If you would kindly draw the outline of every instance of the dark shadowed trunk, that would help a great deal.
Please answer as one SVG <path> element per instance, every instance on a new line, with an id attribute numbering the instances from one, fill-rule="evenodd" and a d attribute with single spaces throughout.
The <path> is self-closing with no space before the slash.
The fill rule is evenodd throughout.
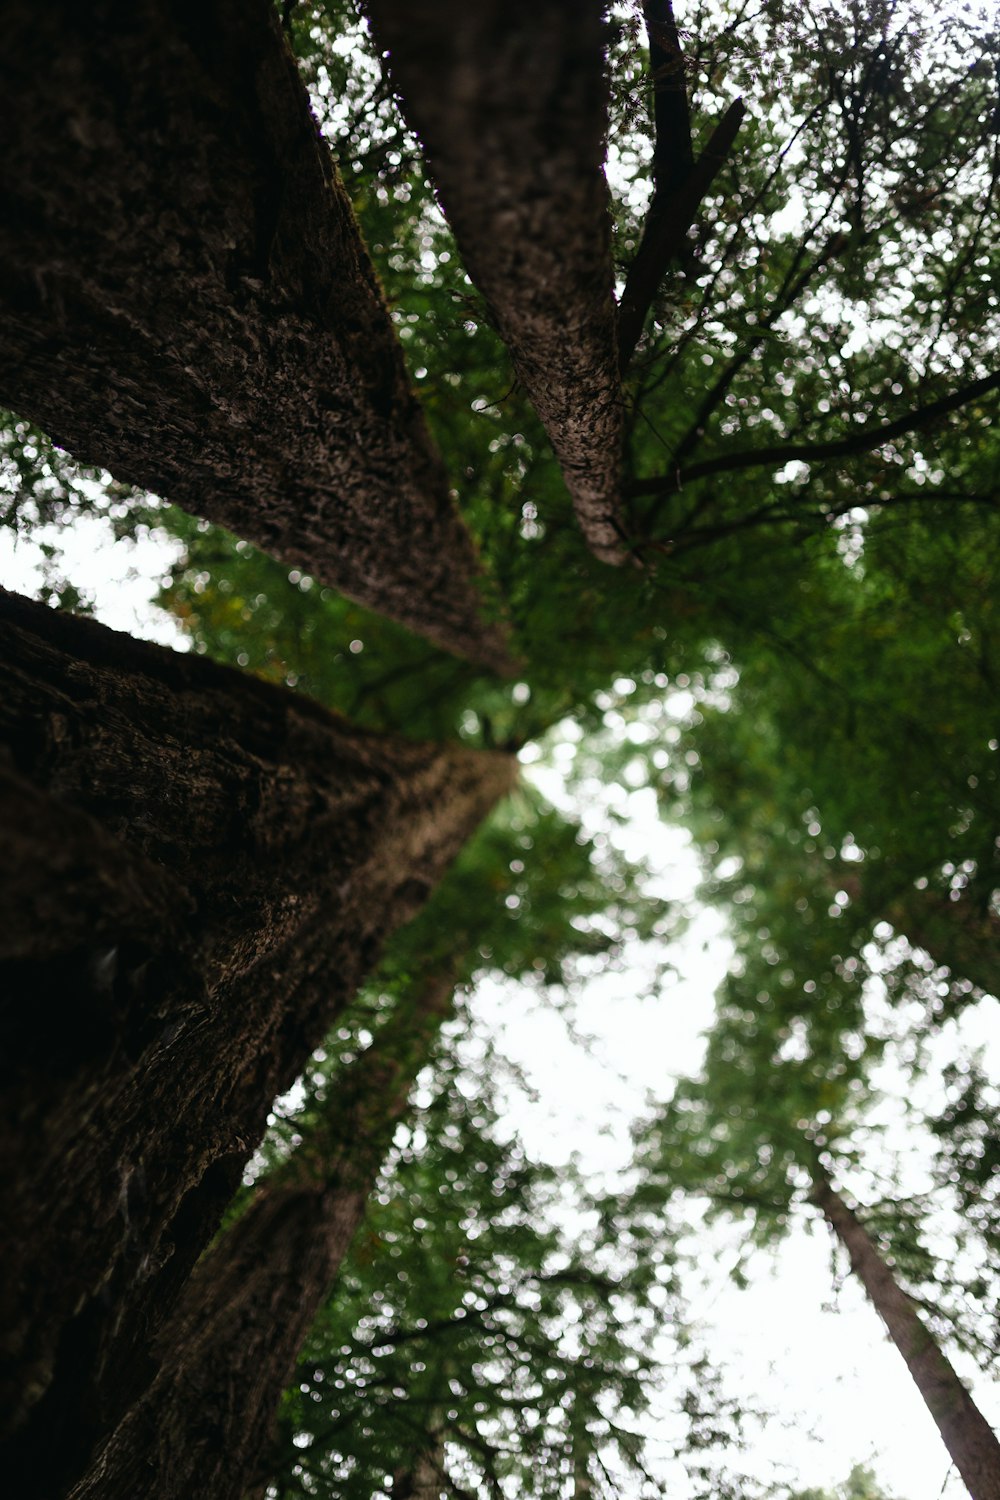
<path id="1" fill-rule="evenodd" d="M 5 6 L 0 92 L 4 148 L 0 161 L 0 401 L 38 424 L 75 456 L 203 515 L 444 646 L 503 670 L 507 664 L 500 633 L 480 619 L 476 560 L 408 380 L 392 324 L 349 205 L 269 0 L 54 0 L 44 6 L 13 0 Z"/>
<path id="2" fill-rule="evenodd" d="M 131 1402 L 153 1375 L 148 1343 L 218 1224 L 275 1096 L 286 1089 L 373 961 L 386 935 L 418 907 L 473 827 L 514 779 L 510 757 L 386 740 L 362 733 L 306 700 L 194 656 L 182 656 L 9 596 L 0 596 L 0 744 L 6 748 L 3 843 L 20 861 L 0 887 L 12 904 L 0 914 L 4 1051 L 0 1172 L 4 1205 L 0 1306 L 10 1384 L 4 1392 L 4 1425 L 22 1428 L 3 1469 L 21 1496 L 59 1492 L 57 1478 Z"/>
<path id="3" fill-rule="evenodd" d="M 405 1110 L 413 1083 L 450 1008 L 453 986 L 450 974 L 428 979 L 378 1034 L 372 1046 L 337 1080 L 323 1114 L 287 1163 L 263 1183 L 245 1213 L 215 1243 L 196 1268 L 172 1317 L 163 1327 L 154 1350 L 160 1369 L 144 1400 L 128 1415 L 72 1494 L 74 1500 L 131 1500 L 139 1494 L 160 1500 L 186 1500 L 201 1493 L 215 1500 L 241 1500 L 266 1472 L 273 1421 L 299 1351 L 331 1287 L 360 1222 L 397 1120 Z"/>
<path id="4" fill-rule="evenodd" d="M 538 411 L 562 467 L 585 538 L 597 557 L 612 563 L 625 557 L 620 506 L 622 403 L 618 373 L 608 197 L 603 171 L 606 106 L 602 5 L 596 0 L 399 0 L 365 0 L 377 42 L 390 53 L 389 71 L 403 108 L 426 150 L 429 168 L 471 279 L 483 294 L 524 389 Z"/>
<path id="5" fill-rule="evenodd" d="M 882 1319 L 939 1430 L 946 1447 L 973 1500 L 1000 1500 L 1000 1443 L 921 1318 L 912 1300 L 901 1288 L 870 1236 L 821 1170 L 814 1170 L 813 1198 L 849 1254 L 852 1268 Z"/>

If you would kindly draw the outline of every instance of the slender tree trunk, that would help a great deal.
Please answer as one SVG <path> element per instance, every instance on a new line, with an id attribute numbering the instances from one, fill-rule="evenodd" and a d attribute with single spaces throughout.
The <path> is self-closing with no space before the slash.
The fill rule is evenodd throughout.
<path id="1" fill-rule="evenodd" d="M 428 155 L 428 164 L 470 277 L 485 297 L 497 328 L 509 349 L 515 373 L 536 408 L 559 460 L 587 543 L 599 559 L 618 564 L 625 558 L 620 487 L 623 406 L 618 369 L 608 196 L 603 167 L 607 115 L 602 5 L 595 0 L 401 0 L 365 0 L 379 46 L 388 50 L 390 78 Z"/>
<path id="2" fill-rule="evenodd" d="M 575 1464 L 573 1479 L 573 1500 L 592 1500 L 593 1492 L 593 1487 L 586 1464 L 586 1460 L 580 1460 Z"/>
<path id="3" fill-rule="evenodd" d="M 323 1115 L 286 1165 L 263 1184 L 246 1211 L 202 1258 L 156 1344 L 159 1373 L 140 1405 L 130 1412 L 72 1492 L 73 1500 L 131 1500 L 139 1494 L 154 1500 L 186 1500 L 201 1493 L 215 1500 L 241 1500 L 265 1471 L 275 1413 L 299 1351 L 331 1287 L 360 1222 L 397 1120 L 405 1111 L 413 1083 L 450 1008 L 453 984 L 450 973 L 428 978 L 339 1081 Z"/>
<path id="4" fill-rule="evenodd" d="M 61 1493 L 61 1476 L 78 1470 L 94 1440 L 114 1426 L 157 1372 L 149 1345 L 212 1234 L 265 1125 L 268 1106 L 292 1081 L 373 962 L 386 935 L 415 911 L 482 815 L 513 781 L 510 757 L 391 741 L 359 732 L 308 701 L 193 655 L 180 655 L 0 594 L 0 744 L 6 747 L 3 839 L 20 863 L 0 884 L 11 904 L 0 912 L 0 986 L 6 1047 L 1 1083 L 0 1188 L 5 1232 L 0 1257 L 0 1321 L 5 1331 L 4 1426 L 13 1437 L 2 1470 L 21 1497 Z"/>
<path id="5" fill-rule="evenodd" d="M 447 478 L 409 384 L 394 326 L 270 0 L 260 0 L 7 0 L 1 63 L 0 250 L 0 401 L 38 424 L 75 456 L 206 517 L 441 644 L 504 671 L 509 665 L 499 630 L 482 621 L 474 549 L 450 499 Z"/>
<path id="6" fill-rule="evenodd" d="M 446 1493 L 446 1471 L 444 1465 L 444 1442 L 436 1435 L 430 1435 L 425 1447 L 416 1457 L 411 1468 L 397 1471 L 393 1477 L 391 1500 L 438 1500 L 442 1493 Z"/>
<path id="7" fill-rule="evenodd" d="M 822 1172 L 815 1171 L 813 1198 L 850 1255 L 851 1266 L 886 1326 L 940 1432 L 945 1445 L 973 1500 L 1000 1500 L 1000 1442 L 922 1320 L 909 1296 L 902 1290 L 863 1225 Z"/>

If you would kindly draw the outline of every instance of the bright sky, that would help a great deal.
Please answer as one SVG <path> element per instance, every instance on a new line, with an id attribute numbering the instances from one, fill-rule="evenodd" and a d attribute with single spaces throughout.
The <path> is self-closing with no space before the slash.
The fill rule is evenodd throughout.
<path id="1" fill-rule="evenodd" d="M 829 1233 L 821 1222 L 795 1230 L 776 1252 L 754 1256 L 751 1289 L 739 1291 L 727 1275 L 740 1253 L 738 1225 L 711 1229 L 701 1259 L 705 1283 L 692 1300 L 714 1358 L 731 1368 L 731 1386 L 780 1418 L 761 1434 L 745 1463 L 749 1473 L 766 1465 L 791 1485 L 827 1487 L 844 1479 L 855 1462 L 872 1463 L 883 1485 L 900 1500 L 960 1500 L 966 1493 L 897 1352 L 883 1334 L 881 1322 L 850 1276 L 835 1290 Z M 606 976 L 592 983 L 577 1001 L 575 1016 L 580 1031 L 597 1039 L 588 1057 L 572 1046 L 559 1019 L 513 987 L 487 987 L 478 999 L 481 1011 L 542 1095 L 537 1106 L 517 1101 L 517 1127 L 530 1151 L 549 1160 L 566 1161 L 573 1153 L 610 1173 L 626 1168 L 630 1154 L 629 1127 L 650 1091 L 664 1098 L 671 1079 L 698 1069 L 715 988 L 725 972 L 729 949 L 717 914 L 705 910 L 684 940 L 669 950 L 680 977 L 657 999 L 637 999 L 647 977 L 642 969 Z M 646 858 L 662 874 L 667 892 L 686 900 L 698 882 L 697 864 L 682 832 L 660 822 L 651 790 L 630 793 L 628 826 L 619 832 L 627 854 Z M 942 1037 L 942 1054 L 985 1046 L 1000 1063 L 1000 1004 L 989 999 L 962 1016 L 962 1034 Z M 570 807 L 558 773 L 533 766 L 528 772 L 552 802 Z M 977 1386 L 974 1393 L 987 1418 L 1000 1426 L 1000 1394 Z M 610 832 L 597 807 L 575 811 Z M 665 1413 L 652 1412 L 648 1428 L 653 1435 L 669 1413 L 669 1391 Z M 960 1364 L 960 1372 L 972 1383 L 977 1372 Z"/>

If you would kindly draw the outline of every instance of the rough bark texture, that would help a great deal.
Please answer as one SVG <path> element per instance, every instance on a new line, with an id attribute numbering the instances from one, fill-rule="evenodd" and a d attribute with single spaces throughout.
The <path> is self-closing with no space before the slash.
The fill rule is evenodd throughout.
<path id="1" fill-rule="evenodd" d="M 406 1108 L 412 1084 L 448 1011 L 453 988 L 451 976 L 433 976 L 339 1082 L 322 1119 L 271 1182 L 265 1182 L 246 1211 L 201 1260 L 155 1347 L 160 1369 L 142 1402 L 124 1420 L 72 1493 L 72 1500 L 133 1500 L 138 1494 L 154 1500 L 187 1500 L 201 1493 L 215 1500 L 243 1500 L 251 1488 L 260 1493 L 276 1409 L 307 1334 L 330 1289 L 358 1227 L 396 1123 Z"/>
<path id="2" fill-rule="evenodd" d="M 3 1391 L 4 1428 L 22 1428 L 4 1455 L 4 1471 L 20 1496 L 61 1493 L 54 1477 L 112 1423 L 151 1378 L 148 1342 L 207 1242 L 264 1126 L 270 1101 L 289 1084 L 376 956 L 383 938 L 416 909 L 476 823 L 513 780 L 512 759 L 367 736 L 301 698 L 196 657 L 175 654 L 10 596 L 0 595 L 0 753 L 8 780 L 2 837 L 20 862 L 2 889 L 12 902 L 0 915 L 0 993 L 4 998 L 0 1175 L 5 1233 L 0 1259 L 0 1318 L 9 1383 Z"/>
<path id="3" fill-rule="evenodd" d="M 614 563 L 623 561 L 619 484 L 622 428 L 607 190 L 602 169 L 606 120 L 601 3 L 536 0 L 365 0 L 376 38 L 389 53 L 389 76 L 426 151 L 430 170 L 471 279 L 484 295 L 525 390 L 539 413 L 562 467 L 587 543 L 599 558 Z"/>
<path id="4" fill-rule="evenodd" d="M 850 1256 L 851 1266 L 886 1326 L 940 1432 L 945 1445 L 973 1500 L 1000 1500 L 1000 1444 L 951 1365 L 920 1318 L 912 1301 L 896 1282 L 892 1272 L 860 1221 L 825 1177 L 817 1175 L 812 1196 Z"/>
<path id="5" fill-rule="evenodd" d="M 268 0 L 55 0 L 47 5 L 8 0 L 0 65 L 0 111 L 4 148 L 0 161 L 0 401 L 39 424 L 75 456 L 211 519 L 446 647 L 502 670 L 508 665 L 499 631 L 482 622 L 474 550 L 450 500 L 445 474 L 408 385 L 400 348 L 348 202 Z"/>

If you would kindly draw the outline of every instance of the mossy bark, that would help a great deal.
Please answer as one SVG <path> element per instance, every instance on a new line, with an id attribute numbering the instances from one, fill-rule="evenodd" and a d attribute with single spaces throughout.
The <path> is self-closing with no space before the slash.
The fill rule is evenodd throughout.
<path id="1" fill-rule="evenodd" d="M 56 0 L 43 6 L 15 0 L 5 6 L 0 95 L 4 148 L 0 161 L 0 343 L 0 402 L 36 423 L 74 456 L 204 516 L 446 647 L 502 671 L 509 666 L 500 630 L 483 621 L 476 557 L 409 383 L 393 325 L 347 199 L 269 0 Z"/>
<path id="2" fill-rule="evenodd" d="M 4 1470 L 21 1496 L 60 1494 L 60 1479 L 131 1404 L 155 1373 L 150 1343 L 219 1222 L 275 1096 L 288 1087 L 372 963 L 385 937 L 418 907 L 480 818 L 513 781 L 512 758 L 368 736 L 304 699 L 200 658 L 172 653 L 10 596 L 0 596 L 0 735 L 7 794 L 0 799 L 4 845 L 17 855 L 0 888 L 0 993 L 4 995 L 3 1144 L 0 1159 L 5 1231 L 0 1272 L 0 1319 L 5 1331 L 4 1427 L 18 1433 L 6 1451 Z"/>
<path id="3" fill-rule="evenodd" d="M 623 406 L 619 379 L 608 197 L 603 167 L 607 115 L 602 4 L 540 0 L 365 0 L 375 37 L 388 54 L 388 75 L 427 154 L 428 166 L 470 277 L 483 295 L 521 383 L 544 424 L 562 468 L 581 528 L 592 551 L 605 562 L 620 563 L 626 555 L 620 500 Z"/>

